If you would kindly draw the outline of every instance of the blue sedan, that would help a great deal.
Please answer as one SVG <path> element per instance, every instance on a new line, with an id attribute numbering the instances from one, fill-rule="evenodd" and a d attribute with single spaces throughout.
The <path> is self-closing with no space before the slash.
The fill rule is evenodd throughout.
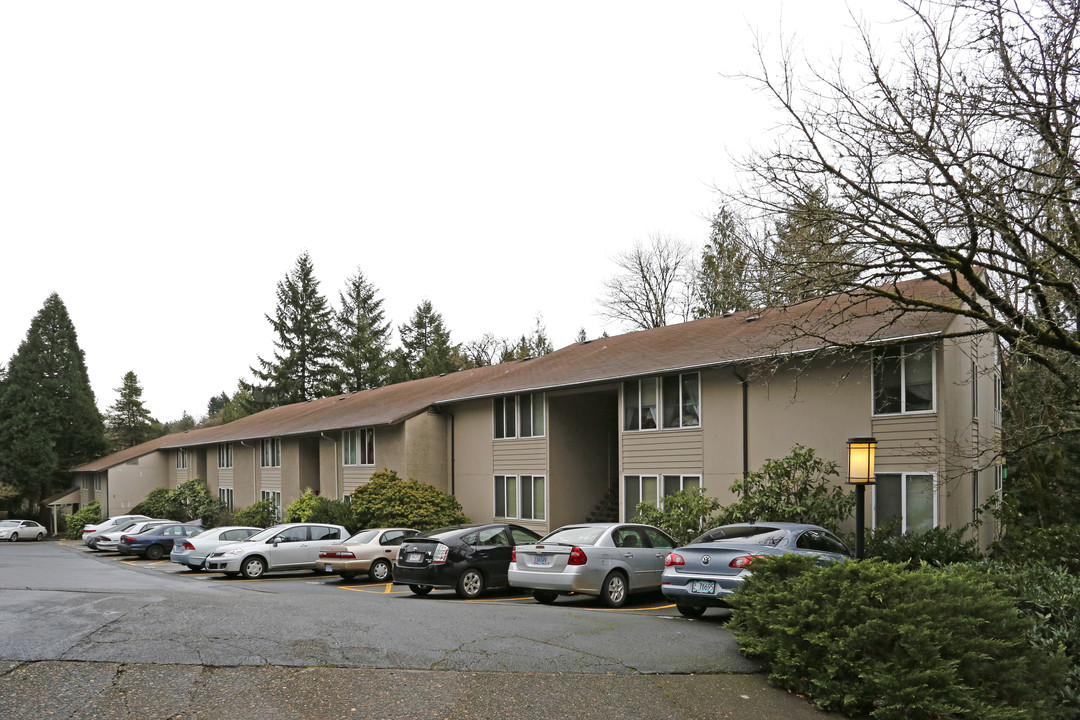
<path id="1" fill-rule="evenodd" d="M 667 556 L 662 577 L 661 592 L 675 604 L 679 612 L 686 617 L 700 617 L 708 607 L 726 607 L 726 599 L 740 587 L 750 573 L 750 568 L 755 558 L 792 553 L 815 555 L 823 563 L 848 560 L 854 555 L 836 535 L 820 526 L 779 522 L 732 524 L 711 529 L 686 546 L 677 548 Z"/>
<path id="2" fill-rule="evenodd" d="M 132 535 L 124 534 L 121 538 L 117 548 L 120 553 L 140 555 L 152 560 L 158 560 L 171 551 L 175 542 L 193 536 L 202 532 L 204 528 L 191 524 L 181 524 L 177 523 L 159 526 L 144 532 Z"/>

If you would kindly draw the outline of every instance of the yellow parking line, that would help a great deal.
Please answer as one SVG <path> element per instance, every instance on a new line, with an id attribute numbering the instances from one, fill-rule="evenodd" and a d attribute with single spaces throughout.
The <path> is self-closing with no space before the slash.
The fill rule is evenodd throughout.
<path id="1" fill-rule="evenodd" d="M 519 600 L 532 599 L 532 597 L 528 595 L 524 596 L 499 598 L 475 598 L 471 600 L 467 600 L 467 602 L 493 602 L 514 601 Z"/>
<path id="2" fill-rule="evenodd" d="M 407 591 L 403 590 L 393 590 L 393 583 L 386 583 L 379 585 L 371 585 L 355 587 L 351 586 L 339 586 L 339 589 L 349 590 L 358 592 L 362 592 L 374 594 L 401 594 Z M 371 589 L 371 588 L 382 587 L 382 590 Z"/>
<path id="3" fill-rule="evenodd" d="M 627 608 L 578 608 L 581 609 L 589 609 L 602 612 L 628 612 L 648 610 L 656 610 L 669 609 L 677 606 L 674 604 L 668 604 L 659 606 L 651 607 Z"/>

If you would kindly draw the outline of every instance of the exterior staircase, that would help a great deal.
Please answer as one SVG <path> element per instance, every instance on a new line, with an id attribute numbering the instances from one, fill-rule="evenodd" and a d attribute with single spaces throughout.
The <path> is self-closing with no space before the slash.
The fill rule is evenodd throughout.
<path id="1" fill-rule="evenodd" d="M 586 522 L 617 522 L 619 518 L 619 497 L 618 486 L 609 489 L 608 493 L 601 500 L 589 513 L 586 517 Z"/>

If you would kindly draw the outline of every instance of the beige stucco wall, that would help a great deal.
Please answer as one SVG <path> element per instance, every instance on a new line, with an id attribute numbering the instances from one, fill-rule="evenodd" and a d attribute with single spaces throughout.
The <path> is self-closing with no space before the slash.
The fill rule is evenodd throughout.
<path id="1" fill-rule="evenodd" d="M 109 469 L 107 482 L 108 492 L 108 508 L 102 510 L 110 516 L 128 514 L 131 509 L 143 501 L 151 490 L 160 487 L 171 487 L 169 468 L 175 469 L 175 455 L 170 451 L 156 451 Z"/>
<path id="2" fill-rule="evenodd" d="M 462 506 L 465 515 L 474 522 L 487 522 L 493 519 L 493 481 L 494 469 L 492 427 L 492 400 L 478 400 L 455 405 L 451 410 L 454 419 L 455 455 L 453 478 L 453 492 Z"/>
<path id="3" fill-rule="evenodd" d="M 433 412 L 425 412 L 408 419 L 404 423 L 404 438 L 405 462 L 403 475 L 431 485 L 444 492 L 450 491 L 448 458 L 449 446 L 450 419 L 449 415 Z M 379 455 L 378 432 L 376 432 L 376 461 Z"/>
<path id="4" fill-rule="evenodd" d="M 258 444 L 252 440 L 234 443 L 233 487 L 234 491 L 234 509 L 240 509 L 246 507 L 259 500 L 258 479 Z"/>

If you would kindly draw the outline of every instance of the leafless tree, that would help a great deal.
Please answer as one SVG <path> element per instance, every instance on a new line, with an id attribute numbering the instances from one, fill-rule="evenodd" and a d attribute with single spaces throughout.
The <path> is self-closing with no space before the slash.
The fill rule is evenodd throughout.
<path id="1" fill-rule="evenodd" d="M 970 328 L 995 334 L 1006 346 L 1066 379 L 1080 358 L 1080 218 L 1076 215 L 1080 177 L 1076 143 L 1080 119 L 1079 4 L 1073 0 L 912 0 L 897 4 L 910 16 L 897 56 L 883 53 L 864 24 L 859 34 L 858 73 L 838 64 L 829 70 L 813 69 L 806 78 L 796 73 L 803 65 L 786 46 L 774 63 L 759 46 L 759 71 L 748 77 L 771 96 L 788 117 L 772 148 L 747 156 L 742 169 L 751 180 L 746 199 L 762 213 L 777 213 L 814 201 L 810 193 L 824 191 L 830 218 L 853 251 L 856 295 L 887 296 L 903 309 L 948 313 L 971 319 Z M 891 284 L 896 279 L 926 277 L 949 291 L 940 302 L 910 296 Z"/>
<path id="2" fill-rule="evenodd" d="M 683 241 L 660 234 L 653 234 L 646 243 L 637 242 L 631 251 L 619 254 L 614 260 L 619 269 L 618 273 L 604 282 L 605 295 L 600 300 L 600 315 L 635 329 L 650 329 L 689 319 L 694 304 L 693 289 L 694 266 L 691 247 Z"/>

